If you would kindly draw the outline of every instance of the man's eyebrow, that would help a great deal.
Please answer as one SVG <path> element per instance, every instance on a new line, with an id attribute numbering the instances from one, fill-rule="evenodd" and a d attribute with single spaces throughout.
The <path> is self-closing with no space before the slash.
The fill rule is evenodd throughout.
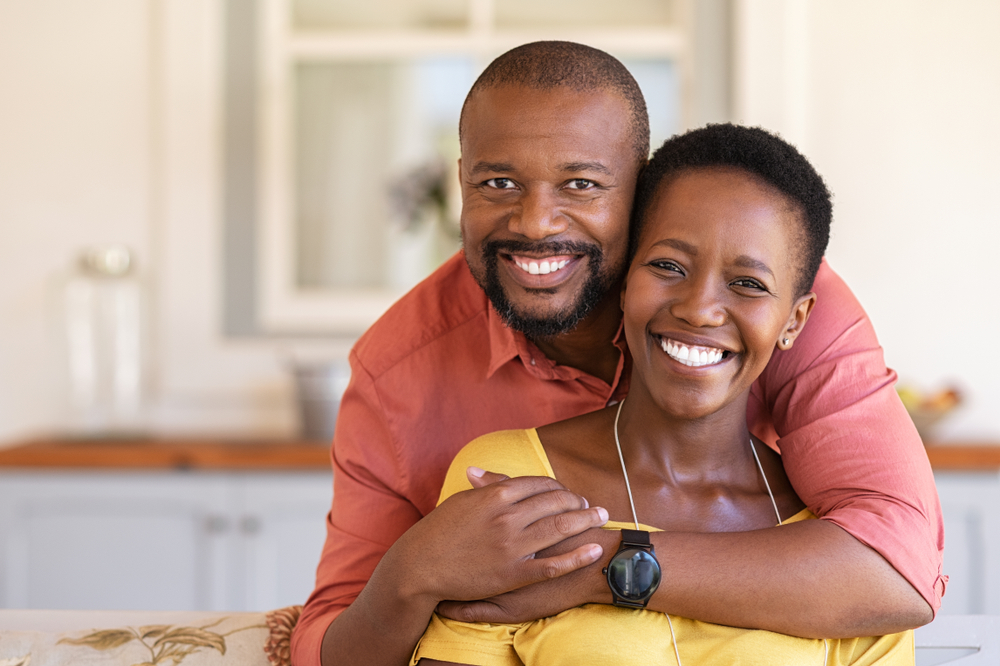
<path id="1" fill-rule="evenodd" d="M 775 277 L 773 272 L 764 262 L 745 255 L 739 255 L 735 261 L 735 265 L 746 268 L 753 268 L 768 273 L 773 278 Z"/>
<path id="2" fill-rule="evenodd" d="M 513 165 L 508 163 L 498 163 L 481 161 L 474 164 L 470 172 L 470 175 L 475 175 L 481 173 L 487 172 L 508 173 L 514 171 Z"/>
<path id="3" fill-rule="evenodd" d="M 594 161 L 588 162 L 575 162 L 565 163 L 559 166 L 559 170 L 566 172 L 582 172 L 593 171 L 609 175 L 611 175 L 611 170 L 602 163 Z"/>

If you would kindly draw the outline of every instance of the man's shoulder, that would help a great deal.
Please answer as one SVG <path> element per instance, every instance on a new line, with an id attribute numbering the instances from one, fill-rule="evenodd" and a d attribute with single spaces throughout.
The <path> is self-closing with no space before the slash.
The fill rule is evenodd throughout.
<path id="1" fill-rule="evenodd" d="M 377 376 L 411 355 L 436 344 L 447 344 L 451 335 L 461 328 L 471 325 L 481 324 L 483 337 L 487 335 L 488 299 L 471 274 L 460 251 L 397 301 L 361 336 L 354 347 L 354 353 L 372 375 Z"/>

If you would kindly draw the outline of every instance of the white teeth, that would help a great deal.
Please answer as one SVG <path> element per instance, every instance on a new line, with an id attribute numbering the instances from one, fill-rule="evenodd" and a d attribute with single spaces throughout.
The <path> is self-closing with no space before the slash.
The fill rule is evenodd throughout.
<path id="1" fill-rule="evenodd" d="M 672 341 L 661 338 L 661 346 L 665 353 L 675 360 L 685 365 L 693 367 L 698 367 L 715 364 L 721 361 L 724 353 L 721 349 L 698 347 L 691 347 Z"/>
<path id="2" fill-rule="evenodd" d="M 543 260 L 539 262 L 538 261 L 522 262 L 515 259 L 516 265 L 527 273 L 534 275 L 544 275 L 561 270 L 570 260 L 552 261 Z"/>

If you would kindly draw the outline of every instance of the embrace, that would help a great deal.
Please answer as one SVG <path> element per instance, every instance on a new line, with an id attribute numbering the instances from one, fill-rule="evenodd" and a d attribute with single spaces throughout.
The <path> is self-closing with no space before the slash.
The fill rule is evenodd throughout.
<path id="1" fill-rule="evenodd" d="M 793 147 L 763 130 L 719 124 L 672 138 L 650 159 L 646 106 L 634 79 L 617 60 L 588 46 L 539 41 L 498 57 L 476 81 L 465 102 L 460 123 L 463 250 L 402 299 L 357 342 L 332 450 L 335 490 L 317 582 L 292 639 L 295 665 L 443 663 L 475 664 L 640 663 L 913 663 L 912 628 L 930 621 L 943 593 L 941 515 L 926 454 L 896 394 L 870 322 L 846 286 L 823 261 L 833 211 L 823 180 Z"/>

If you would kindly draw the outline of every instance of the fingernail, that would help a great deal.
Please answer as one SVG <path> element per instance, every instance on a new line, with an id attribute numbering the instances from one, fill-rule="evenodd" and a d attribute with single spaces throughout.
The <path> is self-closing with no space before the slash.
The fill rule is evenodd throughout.
<path id="1" fill-rule="evenodd" d="M 595 559 L 599 558 L 603 554 L 603 550 L 600 546 L 595 544 L 591 546 L 590 551 L 590 556 Z"/>
<path id="2" fill-rule="evenodd" d="M 609 515 L 606 509 L 602 507 L 598 507 L 597 510 L 598 514 L 603 522 L 607 522 L 609 518 Z"/>
<path id="3" fill-rule="evenodd" d="M 477 478 L 481 478 L 485 474 L 485 470 L 474 466 L 467 467 L 467 472 L 473 476 Z"/>
<path id="4" fill-rule="evenodd" d="M 585 504 L 585 508 L 589 508 L 590 507 L 589 502 L 585 497 L 581 499 L 583 499 Z"/>

